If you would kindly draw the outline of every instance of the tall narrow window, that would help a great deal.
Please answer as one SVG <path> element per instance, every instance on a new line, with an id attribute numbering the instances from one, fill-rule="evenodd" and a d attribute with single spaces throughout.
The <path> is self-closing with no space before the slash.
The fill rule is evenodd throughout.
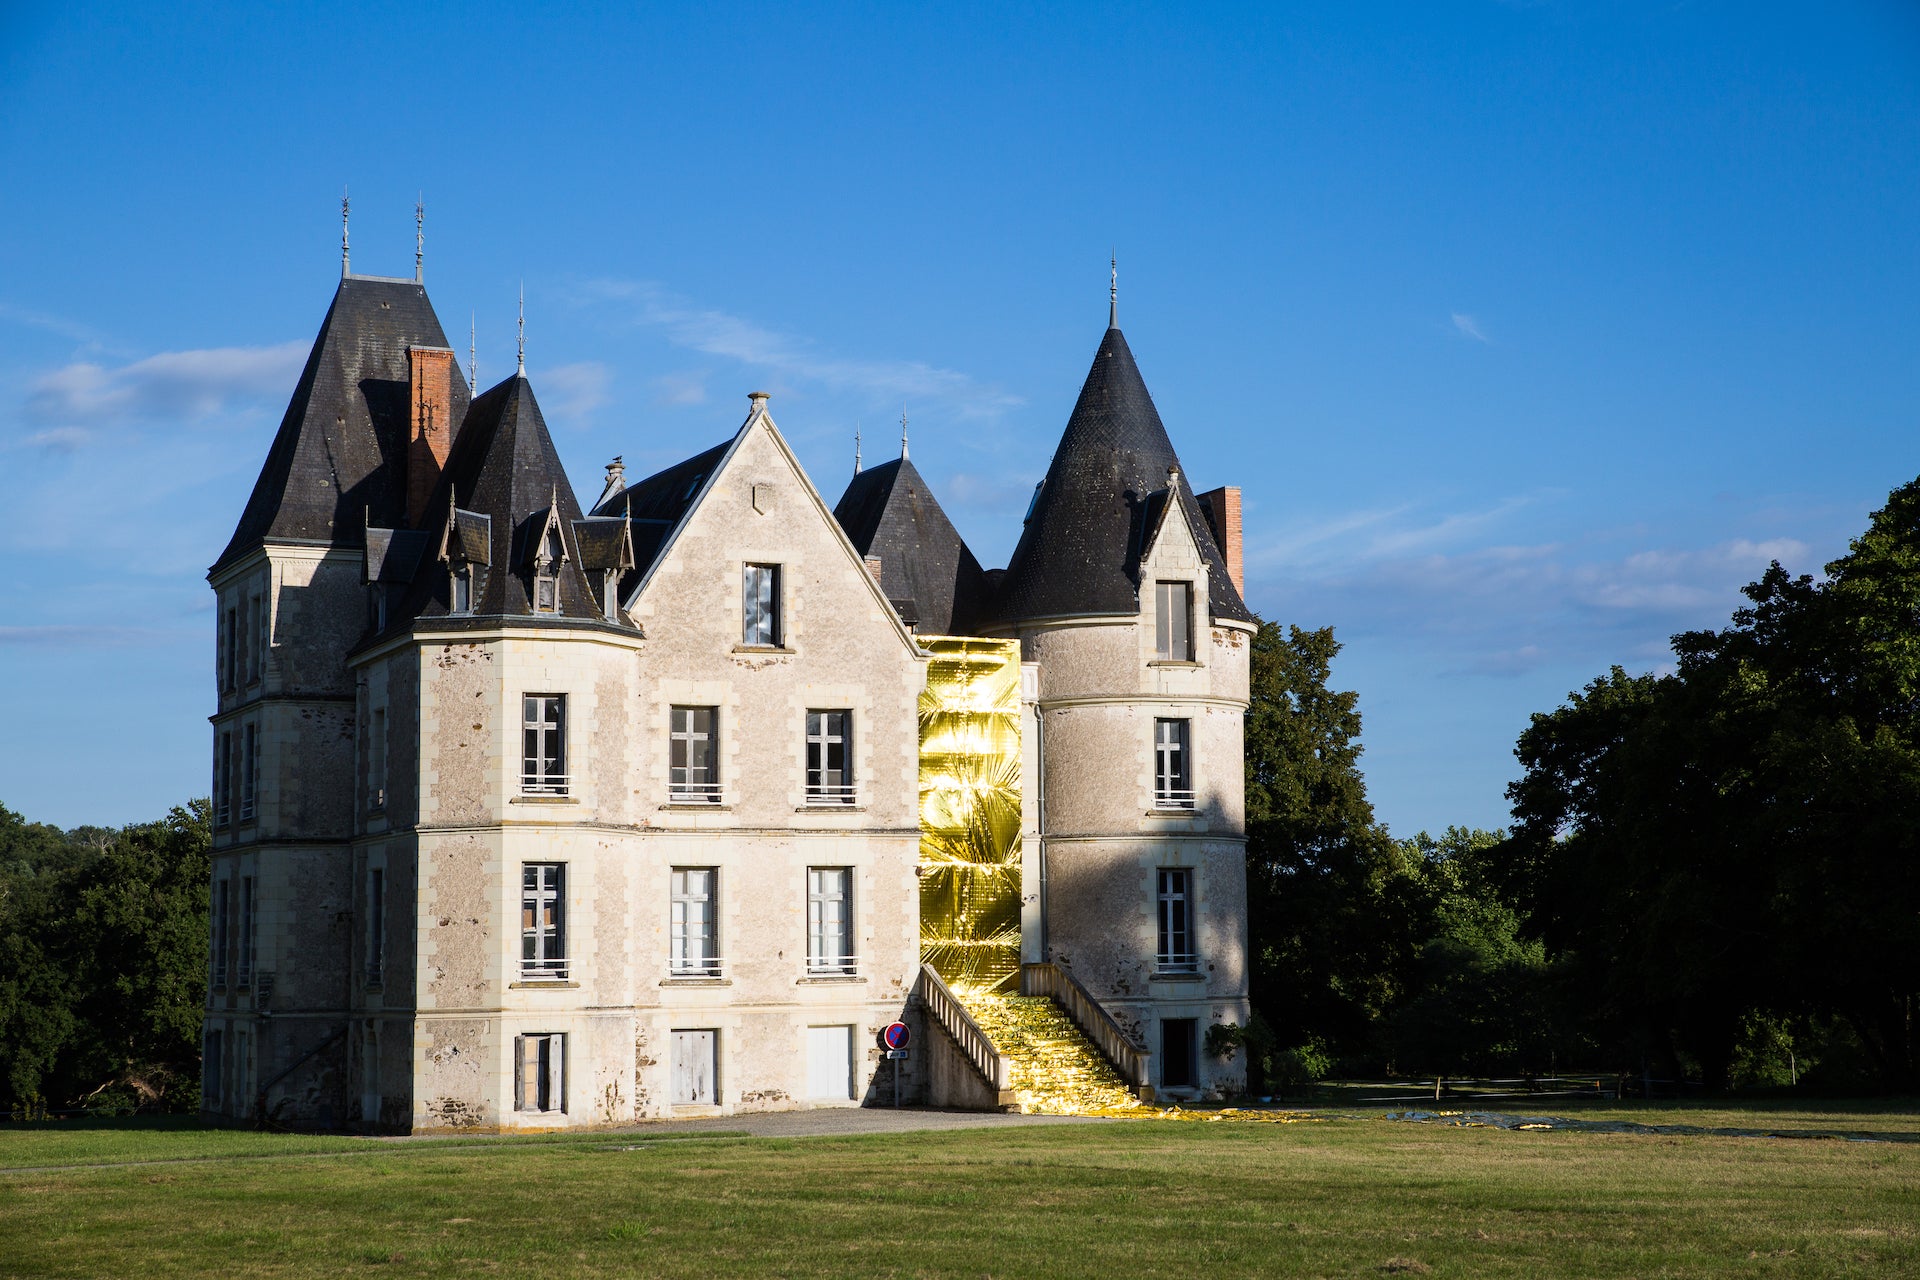
<path id="1" fill-rule="evenodd" d="M 608 570 L 603 573 L 603 616 L 606 621 L 619 622 L 619 571 Z"/>
<path id="2" fill-rule="evenodd" d="M 532 1034 L 515 1037 L 515 1108 L 522 1112 L 565 1112 L 565 1036 L 561 1034 Z"/>
<path id="3" fill-rule="evenodd" d="M 229 674 L 228 653 L 233 642 L 228 623 L 228 615 L 226 611 L 218 611 L 216 617 L 216 683 L 218 692 L 225 693 L 229 688 Z"/>
<path id="4" fill-rule="evenodd" d="M 1197 958 L 1194 952 L 1192 925 L 1192 871 L 1184 868 L 1163 868 L 1158 871 L 1158 932 L 1157 967 L 1161 972 L 1188 973 L 1197 971 Z"/>
<path id="5" fill-rule="evenodd" d="M 1157 582 L 1155 594 L 1156 604 L 1156 658 L 1160 660 L 1191 661 L 1193 657 L 1192 638 L 1192 588 L 1189 582 Z"/>
<path id="6" fill-rule="evenodd" d="M 746 564 L 743 570 L 743 645 L 772 647 L 781 644 L 779 566 L 768 564 Z"/>
<path id="7" fill-rule="evenodd" d="M 255 819 L 257 790 L 258 738 L 257 724 L 249 722 L 242 729 L 241 770 L 240 821 L 247 822 Z"/>
<path id="8" fill-rule="evenodd" d="M 670 773 L 670 796 L 677 801 L 716 802 L 720 799 L 716 732 L 716 707 L 675 706 L 671 710 Z"/>
<path id="9" fill-rule="evenodd" d="M 230 691 L 238 689 L 240 666 L 239 657 L 244 641 L 240 634 L 238 621 L 239 617 L 237 605 L 226 609 L 226 626 L 230 638 L 227 650 L 227 666 L 225 687 Z"/>
<path id="10" fill-rule="evenodd" d="M 369 757 L 368 806 L 370 812 L 381 812 L 385 808 L 387 796 L 387 710 L 381 707 L 372 709 L 369 730 Z"/>
<path id="11" fill-rule="evenodd" d="M 1194 809 L 1195 795 L 1191 780 L 1189 740 L 1190 722 L 1184 719 L 1156 719 L 1155 724 L 1155 807 L 1162 809 Z"/>
<path id="12" fill-rule="evenodd" d="M 253 637 L 258 636 L 261 599 L 256 595 L 248 597 L 246 633 L 249 639 L 246 649 L 246 661 L 245 666 L 246 680 L 249 685 L 256 683 L 259 678 L 259 663 L 260 659 L 257 644 L 253 643 Z"/>
<path id="13" fill-rule="evenodd" d="M 808 872 L 808 970 L 817 974 L 841 974 L 853 972 L 856 964 L 853 948 L 850 867 L 810 868 Z"/>
<path id="14" fill-rule="evenodd" d="M 716 898 L 715 892 L 717 873 L 714 868 L 674 868 L 672 874 L 670 973 L 675 976 L 717 976 L 721 969 L 717 943 Z"/>
<path id="15" fill-rule="evenodd" d="M 473 571 L 471 566 L 463 564 L 452 569 L 450 613 L 454 615 L 468 615 L 472 613 Z"/>
<path id="16" fill-rule="evenodd" d="M 258 608 L 256 614 L 256 645 L 258 678 L 264 680 L 271 647 L 271 615 L 270 599 L 268 595 L 262 594 L 256 597 Z"/>
<path id="17" fill-rule="evenodd" d="M 372 867 L 367 872 L 367 946 L 366 981 L 369 986 L 379 986 L 383 980 L 386 921 L 384 868 Z"/>
<path id="18" fill-rule="evenodd" d="M 222 730 L 217 736 L 214 786 L 215 798 L 215 828 L 224 828 L 230 825 L 232 800 L 233 766 L 233 734 L 231 730 Z"/>
<path id="19" fill-rule="evenodd" d="M 223 1065 L 223 1049 L 224 1035 L 222 1030 L 209 1030 L 204 1033 L 203 1048 L 203 1108 L 210 1111 L 218 1111 L 222 1102 L 221 1084 Z"/>
<path id="20" fill-rule="evenodd" d="M 239 923 L 237 942 L 236 980 L 238 987 L 250 986 L 254 960 L 255 907 L 254 876 L 242 876 L 240 882 Z"/>
<path id="21" fill-rule="evenodd" d="M 565 979 L 568 975 L 565 940 L 565 863 L 525 863 L 523 868 L 522 911 L 522 978 L 527 979 Z"/>
<path id="22" fill-rule="evenodd" d="M 568 795 L 565 749 L 565 696 L 540 694 L 523 696 L 523 761 L 522 792 L 526 794 Z"/>
<path id="23" fill-rule="evenodd" d="M 851 767 L 851 712 L 844 710 L 824 710 L 807 712 L 806 739 L 806 803 L 811 804 L 852 804 L 855 798 L 854 778 Z"/>
<path id="24" fill-rule="evenodd" d="M 230 879 L 223 877 L 214 882 L 211 906 L 211 986 L 218 990 L 227 986 L 230 942 Z"/>

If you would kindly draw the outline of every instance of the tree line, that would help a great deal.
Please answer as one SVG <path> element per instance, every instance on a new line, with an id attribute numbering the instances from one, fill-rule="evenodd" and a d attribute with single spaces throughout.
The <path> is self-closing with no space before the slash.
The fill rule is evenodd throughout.
<path id="1" fill-rule="evenodd" d="M 1333 632 L 1263 624 L 1254 641 L 1247 749 L 1250 909 L 1259 1064 L 1278 1079 L 1330 1068 L 1355 1074 L 1540 1073 L 1577 1068 L 1694 1079 L 1709 1088 L 1798 1084 L 1830 1091 L 1915 1089 L 1920 1078 L 1920 480 L 1899 488 L 1819 580 L 1771 565 L 1724 628 L 1675 635 L 1671 673 L 1630 675 L 1617 667 L 1532 721 L 1518 737 L 1511 828 L 1395 840 L 1375 818 L 1363 792 L 1356 694 L 1329 689 Z"/>
<path id="2" fill-rule="evenodd" d="M 105 1114 L 145 1111 L 195 1111 L 199 1104 L 200 1029 L 205 1000 L 211 841 L 206 801 L 175 809 L 163 820 L 113 830 L 99 827 L 61 828 L 29 822 L 0 804 L 0 1109 L 18 1118 L 77 1108 Z"/>

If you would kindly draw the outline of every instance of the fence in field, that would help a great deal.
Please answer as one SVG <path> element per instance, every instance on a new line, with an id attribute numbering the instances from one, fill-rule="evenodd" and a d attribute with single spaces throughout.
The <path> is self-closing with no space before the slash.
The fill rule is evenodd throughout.
<path id="1" fill-rule="evenodd" d="M 1579 1074 L 1514 1078 L 1450 1076 L 1372 1081 L 1324 1081 L 1317 1087 L 1322 1096 L 1333 1092 L 1342 1102 L 1364 1106 L 1446 1102 L 1466 1103 L 1523 1100 L 1577 1099 L 1604 1100 L 1688 1097 L 1701 1089 L 1698 1083 L 1657 1078 L 1648 1073 L 1583 1073 Z"/>

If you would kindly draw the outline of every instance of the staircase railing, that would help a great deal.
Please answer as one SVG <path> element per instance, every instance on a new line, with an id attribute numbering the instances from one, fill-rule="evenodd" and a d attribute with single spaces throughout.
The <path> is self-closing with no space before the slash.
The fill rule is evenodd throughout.
<path id="1" fill-rule="evenodd" d="M 920 978 L 921 993 L 929 1011 L 941 1027 L 945 1029 L 969 1060 L 998 1093 L 1004 1094 L 1011 1089 L 1010 1067 L 986 1034 L 970 1015 L 957 997 L 931 966 L 922 964 Z"/>
<path id="2" fill-rule="evenodd" d="M 1137 1089 L 1150 1085 L 1150 1054 L 1136 1045 L 1130 1036 L 1070 972 L 1051 962 L 1023 964 L 1021 970 L 1021 991 L 1023 995 L 1051 997 L 1064 1008 L 1071 1018 L 1117 1069 L 1124 1080 Z"/>

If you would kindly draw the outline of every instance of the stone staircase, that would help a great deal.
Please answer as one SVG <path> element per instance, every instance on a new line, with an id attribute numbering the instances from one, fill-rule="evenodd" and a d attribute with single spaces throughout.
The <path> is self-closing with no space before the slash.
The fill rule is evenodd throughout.
<path id="1" fill-rule="evenodd" d="M 1007 1064 L 1010 1085 L 1021 1112 L 1047 1114 L 1084 1114 L 1133 1109 L 1141 1105 L 1136 1093 L 1058 1002 L 1049 996 L 1001 996 L 970 992 L 960 995 L 961 1002 Z"/>

